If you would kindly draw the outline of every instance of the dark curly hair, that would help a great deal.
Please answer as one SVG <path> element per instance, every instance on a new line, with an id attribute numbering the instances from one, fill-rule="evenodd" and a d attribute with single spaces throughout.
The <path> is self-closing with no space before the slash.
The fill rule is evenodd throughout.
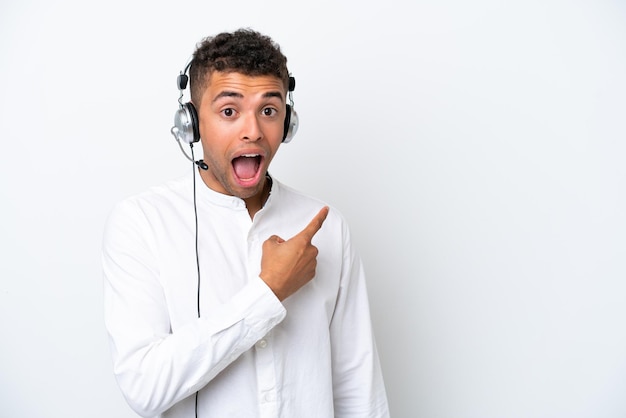
<path id="1" fill-rule="evenodd" d="M 287 59 L 282 53 L 278 44 L 269 37 L 250 29 L 240 29 L 231 33 L 223 33 L 203 39 L 198 45 L 192 59 L 189 72 L 191 96 L 192 101 L 199 105 L 203 93 L 209 80 L 210 75 L 213 71 L 224 72 L 235 72 L 250 76 L 274 76 L 282 80 L 287 91 L 289 81 L 289 73 L 287 67 Z"/>

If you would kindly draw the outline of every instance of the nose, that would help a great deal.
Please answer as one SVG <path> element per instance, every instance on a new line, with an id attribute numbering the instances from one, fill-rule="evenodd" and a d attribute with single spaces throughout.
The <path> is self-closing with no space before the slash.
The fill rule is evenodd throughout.
<path id="1" fill-rule="evenodd" d="M 263 135 L 260 124 L 258 120 L 256 115 L 252 114 L 248 114 L 242 118 L 242 128 L 241 139 L 248 142 L 255 142 L 261 139 Z"/>

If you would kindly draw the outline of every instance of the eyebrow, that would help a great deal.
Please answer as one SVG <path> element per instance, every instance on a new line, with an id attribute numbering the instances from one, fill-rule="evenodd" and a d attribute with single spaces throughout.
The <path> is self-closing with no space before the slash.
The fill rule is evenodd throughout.
<path id="1" fill-rule="evenodd" d="M 226 97 L 244 98 L 242 97 L 244 96 L 240 93 L 232 91 L 222 91 L 214 98 L 212 102 L 215 102 L 220 99 Z M 283 96 L 281 92 L 277 91 L 270 91 L 263 94 L 263 97 L 266 98 L 276 97 L 282 100 L 283 102 Z"/>

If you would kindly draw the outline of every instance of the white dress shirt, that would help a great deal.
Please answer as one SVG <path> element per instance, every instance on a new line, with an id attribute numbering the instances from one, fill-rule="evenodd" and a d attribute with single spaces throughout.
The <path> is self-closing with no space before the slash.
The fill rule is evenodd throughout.
<path id="1" fill-rule="evenodd" d="M 198 390 L 198 418 L 264 417 L 305 418 L 356 417 L 385 417 L 389 415 L 385 391 L 371 326 L 365 279 L 361 263 L 352 246 L 347 223 L 333 208 L 312 242 L 319 249 L 316 277 L 282 303 L 259 277 L 262 243 L 273 234 L 287 240 L 302 230 L 325 204 L 273 181 L 270 197 L 263 208 L 251 220 L 243 200 L 207 188 L 196 171 L 197 199 L 200 318 L 198 314 L 198 273 L 196 261 L 193 177 L 189 175 L 120 202 L 113 210 L 106 225 L 103 246 L 105 321 L 111 344 L 115 377 L 129 405 L 141 416 L 178 417 L 195 418 L 195 395 Z"/>

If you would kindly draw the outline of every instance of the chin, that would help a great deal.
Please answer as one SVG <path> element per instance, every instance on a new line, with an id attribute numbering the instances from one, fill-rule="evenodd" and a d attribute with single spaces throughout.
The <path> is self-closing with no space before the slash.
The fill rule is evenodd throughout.
<path id="1" fill-rule="evenodd" d="M 262 193 L 264 188 L 264 183 L 261 181 L 259 181 L 249 185 L 244 185 L 236 183 L 231 188 L 231 194 L 239 198 L 244 199 L 249 199 L 254 197 Z"/>

